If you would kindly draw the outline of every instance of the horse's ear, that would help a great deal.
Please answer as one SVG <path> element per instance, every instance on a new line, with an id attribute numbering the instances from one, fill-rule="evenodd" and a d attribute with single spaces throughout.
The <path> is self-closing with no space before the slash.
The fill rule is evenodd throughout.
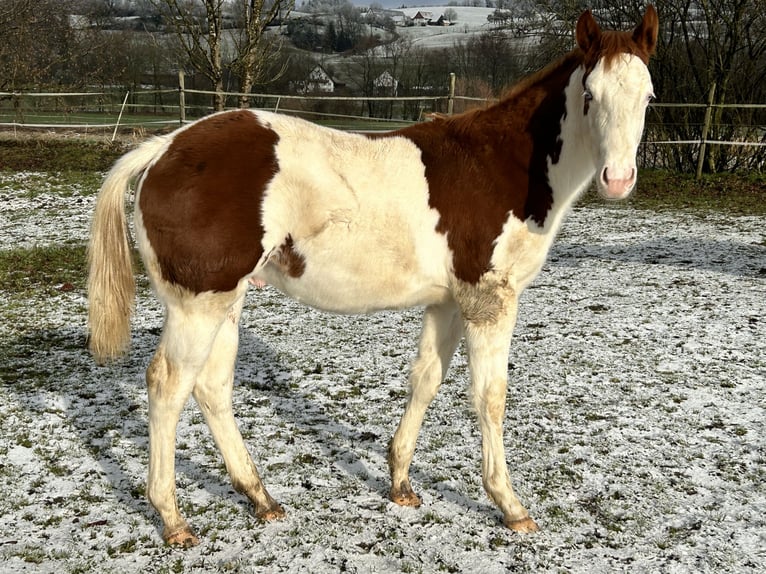
<path id="1" fill-rule="evenodd" d="M 590 10 L 585 10 L 578 20 L 576 28 L 576 40 L 578 45 L 584 52 L 588 52 L 592 45 L 598 42 L 601 36 L 601 31 Z"/>
<path id="2" fill-rule="evenodd" d="M 654 6 L 650 4 L 647 8 L 642 21 L 636 28 L 633 33 L 633 39 L 649 56 L 654 53 L 657 44 L 659 25 L 658 16 Z"/>

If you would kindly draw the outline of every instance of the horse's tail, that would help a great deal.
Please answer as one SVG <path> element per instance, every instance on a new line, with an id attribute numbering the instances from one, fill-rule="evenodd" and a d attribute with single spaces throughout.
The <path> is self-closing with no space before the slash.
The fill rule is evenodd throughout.
<path id="1" fill-rule="evenodd" d="M 135 285 L 125 203 L 131 180 L 150 166 L 168 144 L 165 138 L 157 138 L 143 144 L 117 161 L 105 179 L 99 193 L 92 222 L 88 253 L 89 276 L 87 284 L 89 308 L 88 313 L 89 347 L 97 363 L 103 363 L 117 358 L 127 351 L 130 341 L 130 320 L 133 310 L 135 295 Z"/>

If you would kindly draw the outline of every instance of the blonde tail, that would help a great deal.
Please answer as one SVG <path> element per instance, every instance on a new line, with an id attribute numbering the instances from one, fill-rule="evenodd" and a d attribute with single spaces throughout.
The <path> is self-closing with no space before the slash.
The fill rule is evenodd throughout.
<path id="1" fill-rule="evenodd" d="M 146 169 L 162 152 L 167 144 L 167 138 L 157 138 L 147 142 L 118 160 L 107 176 L 99 193 L 92 222 L 88 254 L 89 275 L 87 285 L 89 307 L 88 311 L 89 347 L 97 363 L 103 363 L 124 355 L 130 345 L 130 319 L 133 311 L 135 295 L 135 282 L 126 216 L 125 197 L 132 179 Z"/>

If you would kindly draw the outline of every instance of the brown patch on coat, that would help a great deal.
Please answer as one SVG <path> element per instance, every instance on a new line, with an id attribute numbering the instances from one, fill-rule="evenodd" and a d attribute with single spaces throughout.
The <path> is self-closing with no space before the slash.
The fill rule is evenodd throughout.
<path id="1" fill-rule="evenodd" d="M 291 277 L 296 278 L 301 277 L 305 271 L 305 260 L 303 256 L 295 250 L 292 236 L 288 234 L 283 243 L 270 258 L 270 261 L 274 262 L 281 270 L 285 274 Z"/>
<path id="2" fill-rule="evenodd" d="M 509 212 L 522 221 L 530 219 L 542 226 L 553 203 L 553 193 L 548 181 L 548 157 L 554 163 L 558 162 L 561 150 L 560 127 L 566 112 L 564 90 L 571 74 L 582 62 L 582 53 L 573 52 L 516 86 L 497 104 L 486 109 L 472 111 L 440 121 L 415 125 L 396 133 L 412 140 L 420 150 L 429 187 L 429 205 L 441 214 L 436 230 L 446 235 L 453 257 L 453 266 L 457 278 L 474 285 L 489 268 L 495 241 L 501 233 Z"/>
<path id="3" fill-rule="evenodd" d="M 522 221 L 531 220 L 542 227 L 553 204 L 553 192 L 548 181 L 548 162 L 555 164 L 559 161 L 563 142 L 560 138 L 561 122 L 566 116 L 565 88 L 573 72 L 582 65 L 588 74 L 602 57 L 608 66 L 621 54 L 635 54 L 647 63 L 656 46 L 658 22 L 654 8 L 649 6 L 641 24 L 632 32 L 602 32 L 589 11 L 584 12 L 577 24 L 578 48 L 512 87 L 497 105 L 433 122 L 411 126 L 395 133 L 413 141 L 420 149 L 429 188 L 429 205 L 441 214 L 436 230 L 446 235 L 453 257 L 455 277 L 469 284 L 476 284 L 490 268 L 492 252 L 509 212 Z"/>
<path id="4" fill-rule="evenodd" d="M 278 169 L 274 148 L 278 140 L 277 133 L 261 124 L 251 112 L 234 111 L 211 116 L 178 133 L 162 157 L 149 169 L 142 186 L 139 203 L 148 238 L 156 254 L 163 279 L 197 293 L 208 291 L 228 291 L 234 289 L 242 278 L 252 271 L 262 254 L 262 240 L 261 206 L 264 189 Z"/>

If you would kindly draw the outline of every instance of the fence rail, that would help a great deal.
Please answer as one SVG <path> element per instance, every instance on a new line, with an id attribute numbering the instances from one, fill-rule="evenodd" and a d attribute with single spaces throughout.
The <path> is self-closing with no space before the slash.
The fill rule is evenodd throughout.
<path id="1" fill-rule="evenodd" d="M 66 130 L 97 134 L 111 133 L 113 140 L 119 131 L 138 132 L 165 130 L 210 113 L 211 91 L 184 88 L 181 82 L 178 89 L 138 89 L 127 92 L 118 89 L 74 92 L 0 92 L 0 131 L 52 130 Z M 650 167 L 660 161 L 656 150 L 663 146 L 688 149 L 677 154 L 686 158 L 685 163 L 694 162 L 699 176 L 708 146 L 732 148 L 729 156 L 740 157 L 750 154 L 747 165 L 759 171 L 766 169 L 766 110 L 766 104 L 713 104 L 712 91 L 709 103 L 652 103 L 642 148 L 643 164 Z M 450 82 L 449 93 L 406 96 L 348 96 L 342 95 L 243 93 L 225 92 L 227 106 L 236 107 L 241 97 L 246 97 L 253 108 L 270 110 L 304 117 L 323 124 L 350 130 L 386 130 L 423 121 L 431 114 L 445 114 L 491 103 L 491 99 L 462 96 L 454 94 L 454 82 Z M 727 126 L 728 137 L 721 137 L 722 129 L 714 130 L 713 115 L 717 113 L 747 113 L 756 118 L 756 125 Z M 673 114 L 697 115 L 695 121 L 684 118 L 684 127 L 690 130 L 692 137 L 684 137 L 679 127 L 666 117 Z"/>

